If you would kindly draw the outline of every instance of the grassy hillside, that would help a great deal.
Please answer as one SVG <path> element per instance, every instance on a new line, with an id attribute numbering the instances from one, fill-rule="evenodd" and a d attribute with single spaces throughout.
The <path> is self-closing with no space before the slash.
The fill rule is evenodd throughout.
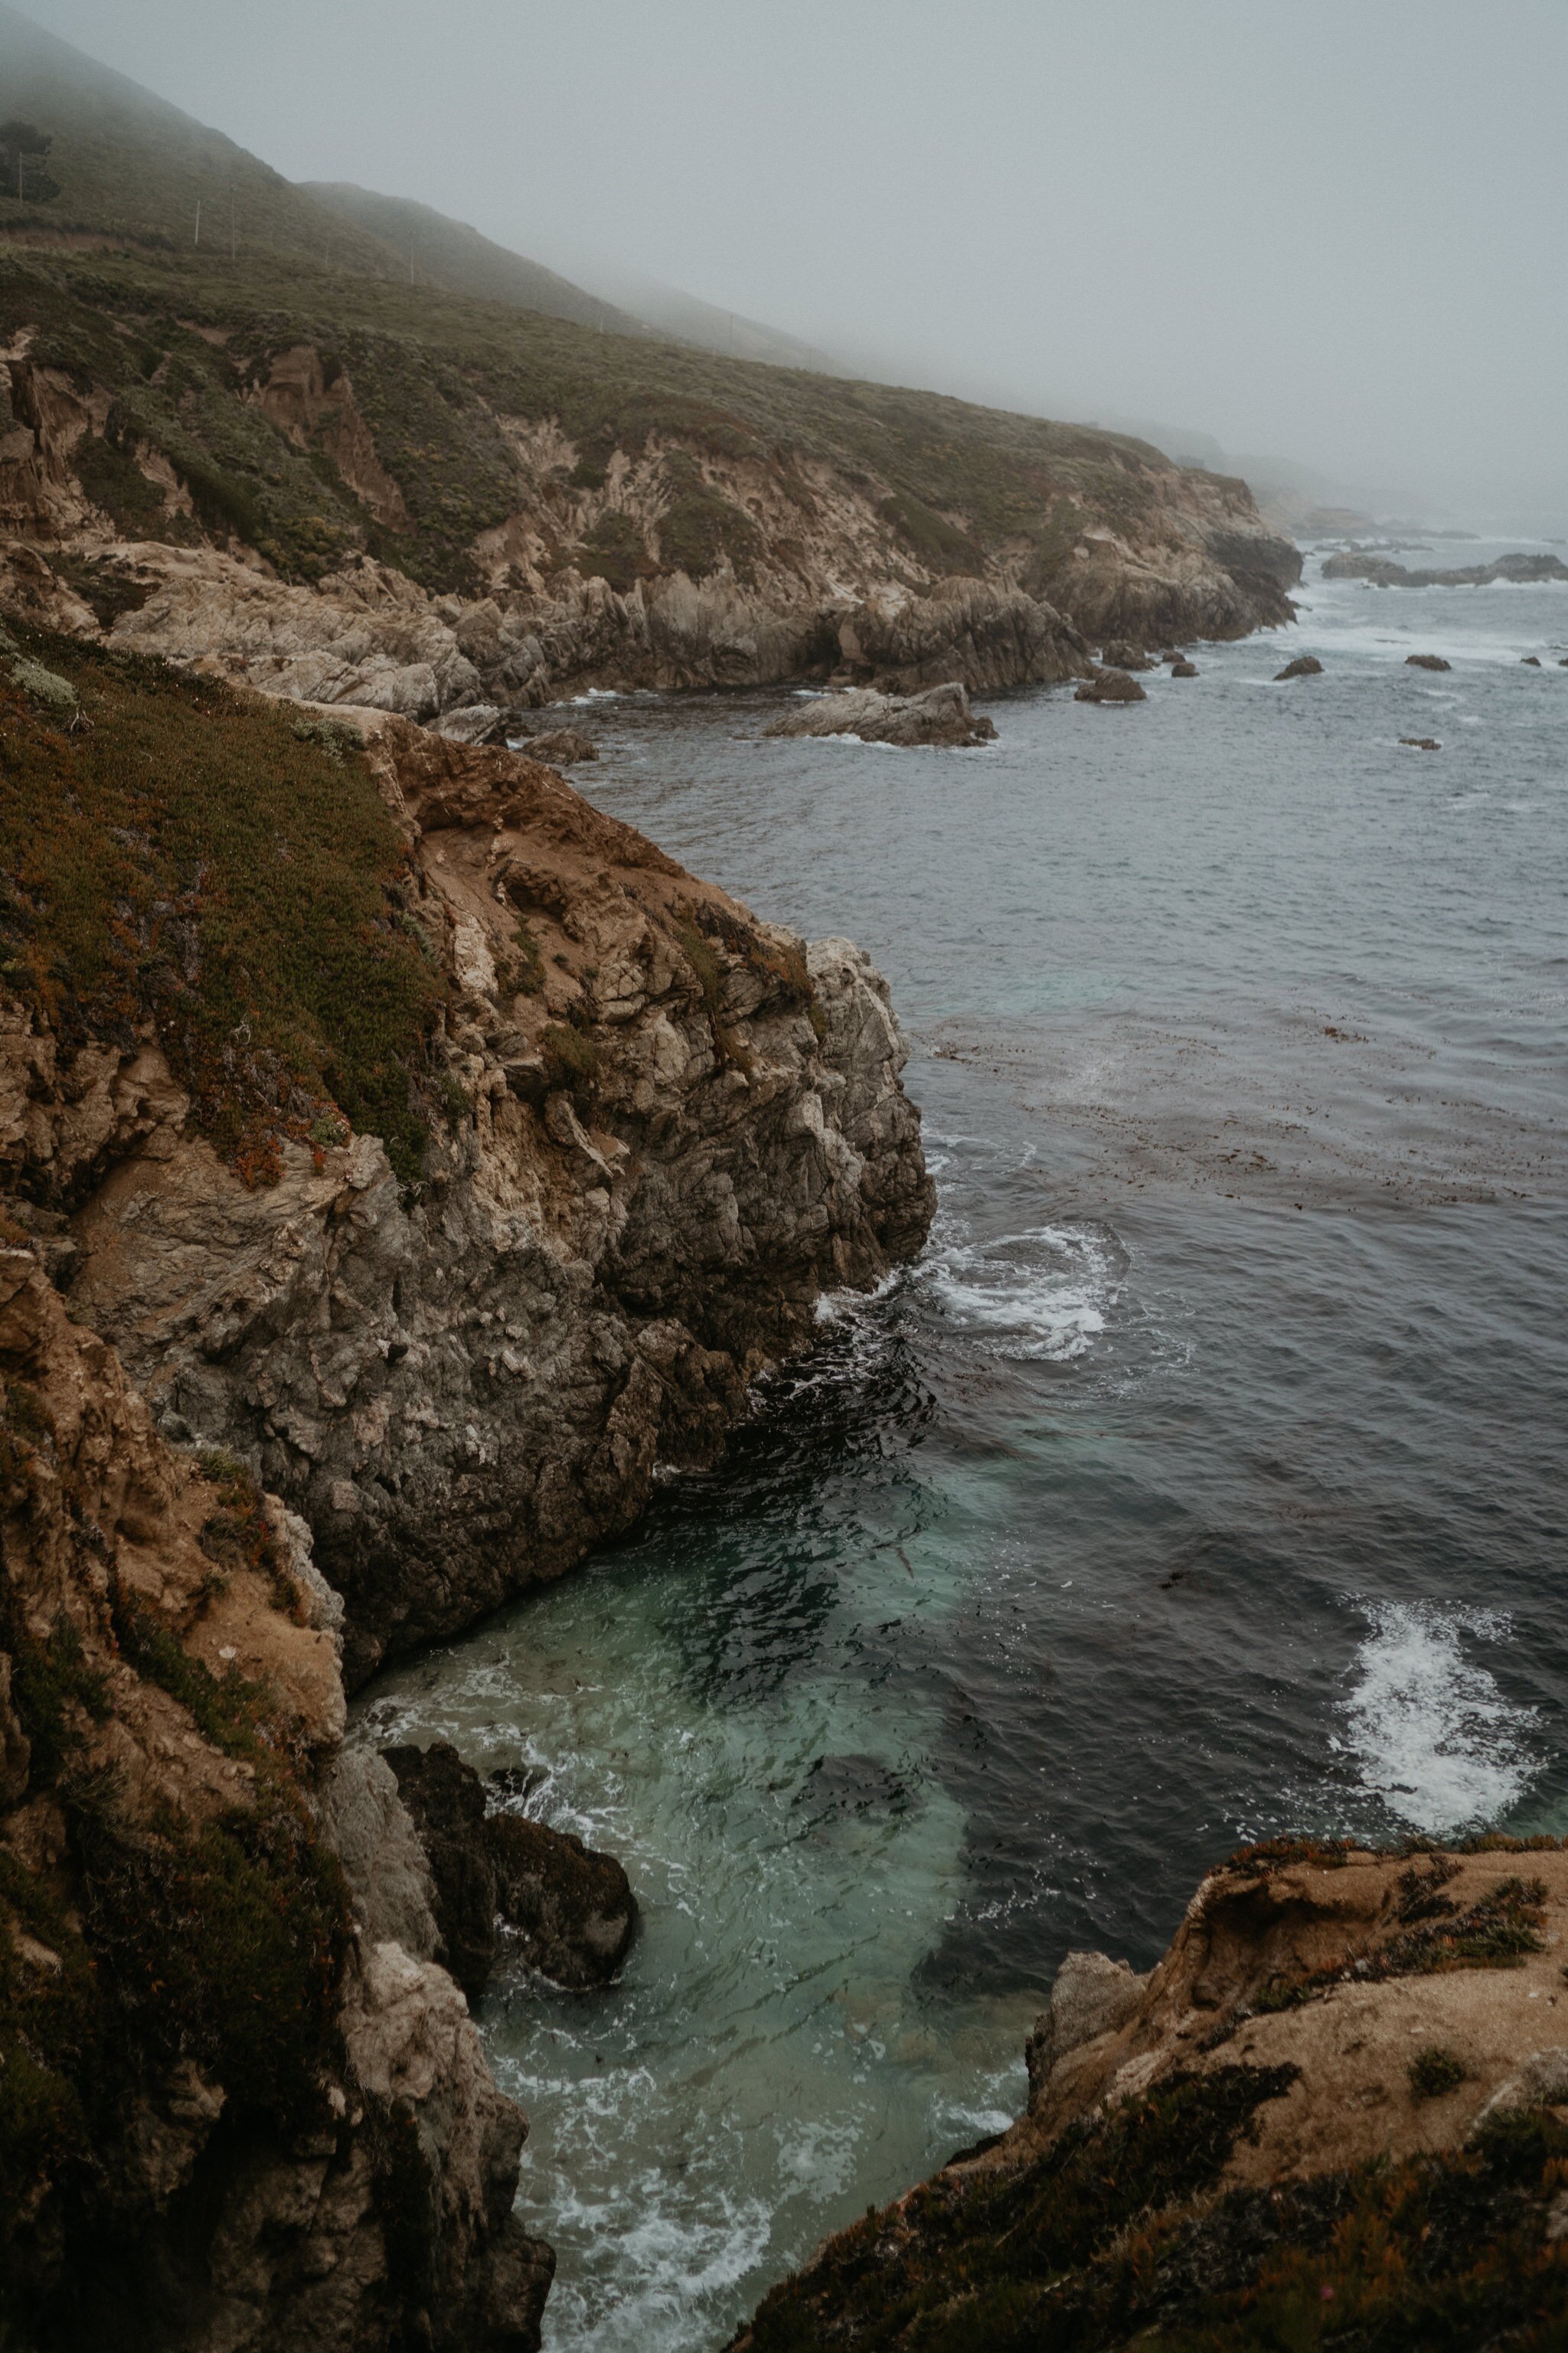
<path id="1" fill-rule="evenodd" d="M 374 237 L 409 260 L 409 282 L 568 320 L 597 331 L 638 335 L 648 332 L 643 322 L 509 248 L 493 242 L 470 227 L 415 201 L 376 194 L 349 183 L 301 183 L 303 192 L 326 211 Z"/>
<path id="2" fill-rule="evenodd" d="M 621 308 L 425 205 L 336 182 L 293 185 L 233 142 L 76 49 L 0 0 L 0 118 L 22 121 L 38 132 L 38 148 L 0 146 L 0 232 L 48 240 L 113 237 L 171 252 L 199 249 L 214 257 L 253 259 L 263 254 L 542 312 L 603 332 L 676 338 L 757 356 L 819 364 L 808 348 L 667 288 L 652 289 L 654 310 Z"/>
<path id="3" fill-rule="evenodd" d="M 1131 524 L 1157 498 L 1158 452 L 1123 437 L 974 406 L 940 395 L 763 365 L 393 283 L 196 253 L 0 256 L 0 332 L 35 328 L 34 358 L 115 395 L 93 493 L 131 535 L 152 536 L 145 484 L 125 453 L 140 441 L 170 459 L 208 529 L 234 529 L 294 577 L 317 576 L 352 545 L 368 543 L 432 587 L 462 586 L 466 549 L 476 533 L 503 522 L 517 501 L 518 468 L 497 417 L 553 417 L 578 451 L 577 480 L 591 483 L 616 448 L 637 452 L 659 434 L 720 457 L 828 463 L 851 483 L 882 485 L 887 522 L 936 571 L 974 570 L 1002 543 L 1026 547 L 1042 589 L 1069 540 L 1064 500 Z M 400 484 L 411 521 L 405 533 L 378 532 L 321 454 L 296 450 L 242 395 L 279 351 L 311 343 L 349 375 L 383 463 Z"/>
<path id="4" fill-rule="evenodd" d="M 330 217 L 280 175 L 227 139 L 58 39 L 0 0 L 0 114 L 30 121 L 50 142 L 47 153 L 24 162 L 19 199 L 14 162 L 0 188 L 0 232 L 92 233 L 135 238 L 172 251 L 192 248 L 200 204 L 202 245 L 209 252 L 269 253 L 304 258 L 379 274 L 395 271 L 396 256 L 364 230 Z"/>
<path id="5" fill-rule="evenodd" d="M 163 666 L 18 629 L 0 654 L 0 976 L 66 1040 L 103 1036 L 126 1044 L 150 1021 L 181 1083 L 191 1092 L 195 1124 L 250 1182 L 275 1175 L 280 1141 L 341 1142 L 344 1113 L 356 1128 L 383 1136 L 400 1176 L 417 1177 L 426 1130 L 418 1081 L 443 983 L 416 920 L 404 850 L 370 776 L 359 739 L 282 707 L 177 675 Z"/>

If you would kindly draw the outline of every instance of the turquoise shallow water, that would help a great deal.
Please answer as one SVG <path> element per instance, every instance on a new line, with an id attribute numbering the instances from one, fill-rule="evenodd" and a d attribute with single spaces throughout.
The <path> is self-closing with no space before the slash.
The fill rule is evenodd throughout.
<path id="1" fill-rule="evenodd" d="M 1146 1966 L 1163 1947 L 1204 1865 L 1241 1838 L 1290 1826 L 1388 1833 L 1496 1821 L 1568 1830 L 1563 1440 L 1568 1415 L 1564 1103 L 1568 588 L 1385 592 L 1309 579 L 1296 631 L 1197 652 L 1199 680 L 1151 679 L 1146 704 L 1096 711 L 1056 689 L 996 702 L 999 745 L 967 754 L 758 740 L 784 697 L 597 701 L 602 764 L 576 776 L 591 797 L 774 918 L 858 938 L 893 981 L 942 1204 L 929 1250 L 874 1300 L 830 1302 L 814 1356 L 769 1382 L 720 1470 L 670 1484 L 628 1543 L 363 1695 L 363 1736 L 452 1736 L 479 1766 L 531 1765 L 530 1809 L 624 1857 L 646 1921 L 622 1985 L 583 2000 L 503 1970 L 479 2015 L 499 2073 L 531 2115 L 521 2211 L 561 2253 L 546 2344 L 613 2351 L 711 2347 L 819 2237 L 1017 2109 L 1023 2035 L 1062 1951 L 1092 1943 Z M 1325 677 L 1277 687 L 1271 674 L 1298 649 L 1320 653 Z M 1447 654 L 1449 675 L 1408 670 L 1410 649 Z"/>

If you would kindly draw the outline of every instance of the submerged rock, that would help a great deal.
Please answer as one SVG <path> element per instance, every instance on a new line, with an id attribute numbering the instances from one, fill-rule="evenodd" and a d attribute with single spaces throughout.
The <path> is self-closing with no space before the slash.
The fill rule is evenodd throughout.
<path id="1" fill-rule="evenodd" d="M 1436 672 L 1448 672 L 1452 665 L 1444 658 L 1430 654 L 1414 653 L 1405 658 L 1405 665 Z"/>
<path id="2" fill-rule="evenodd" d="M 965 687 L 951 681 L 910 696 L 892 695 L 864 688 L 815 698 L 781 715 L 763 732 L 768 737 L 858 736 L 861 741 L 901 746 L 967 747 L 995 740 L 996 730 L 990 719 L 973 713 Z"/>
<path id="3" fill-rule="evenodd" d="M 1442 748 L 1439 740 L 1429 737 L 1401 736 L 1400 744 L 1426 751 L 1436 751 Z"/>
<path id="4" fill-rule="evenodd" d="M 1146 692 L 1135 679 L 1121 669 L 1106 669 L 1079 685 L 1075 691 L 1075 701 L 1100 704 L 1129 703 L 1146 699 Z"/>
<path id="5" fill-rule="evenodd" d="M 1275 675 L 1275 683 L 1301 677 L 1323 674 L 1323 665 L 1317 658 L 1308 655 L 1303 655 L 1293 659 Z"/>

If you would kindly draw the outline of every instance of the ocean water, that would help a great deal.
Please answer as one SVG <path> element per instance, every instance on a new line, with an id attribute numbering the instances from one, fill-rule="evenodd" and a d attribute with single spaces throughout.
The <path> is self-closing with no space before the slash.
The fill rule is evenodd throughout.
<path id="1" fill-rule="evenodd" d="M 1321 582 L 1312 560 L 1296 629 L 1196 651 L 1199 679 L 1150 678 L 1144 704 L 1100 710 L 1044 690 L 991 702 L 1000 744 L 964 754 L 759 740 L 786 696 L 595 699 L 602 763 L 576 774 L 590 797 L 773 918 L 858 939 L 893 982 L 942 1206 L 928 1250 L 873 1298 L 826 1302 L 814 1354 L 765 1383 L 721 1467 L 668 1485 L 635 1535 L 567 1579 L 372 1687 L 355 1711 L 360 1737 L 452 1737 L 478 1765 L 531 1767 L 527 1810 L 621 1855 L 643 1905 L 643 1934 L 616 1989 L 571 1998 L 505 1967 L 478 2012 L 499 2076 L 530 2114 L 520 2212 L 560 2253 L 544 2337 L 556 2353 L 701 2353 L 822 2237 L 1020 2109 L 1023 2038 L 1063 1952 L 1094 1945 L 1146 1968 L 1163 1948 L 1204 1867 L 1241 1841 L 1289 1828 L 1366 1834 L 1568 1827 L 1564 1432 L 1568 1428 L 1568 586 L 1404 592 Z M 1307 649 L 1326 674 L 1277 686 L 1273 671 Z M 1446 654 L 1449 674 L 1405 668 L 1409 650 Z"/>

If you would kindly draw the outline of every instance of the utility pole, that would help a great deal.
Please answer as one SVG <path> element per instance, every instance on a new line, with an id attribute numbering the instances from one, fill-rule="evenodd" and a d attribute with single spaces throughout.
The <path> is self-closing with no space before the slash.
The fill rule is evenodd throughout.
<path id="1" fill-rule="evenodd" d="M 237 257 L 237 232 L 235 191 L 231 182 L 230 199 L 231 228 L 231 263 Z"/>
<path id="2" fill-rule="evenodd" d="M 194 245 L 198 248 L 200 244 L 201 215 L 202 207 L 201 201 L 197 200 L 195 210 L 195 215 Z"/>

